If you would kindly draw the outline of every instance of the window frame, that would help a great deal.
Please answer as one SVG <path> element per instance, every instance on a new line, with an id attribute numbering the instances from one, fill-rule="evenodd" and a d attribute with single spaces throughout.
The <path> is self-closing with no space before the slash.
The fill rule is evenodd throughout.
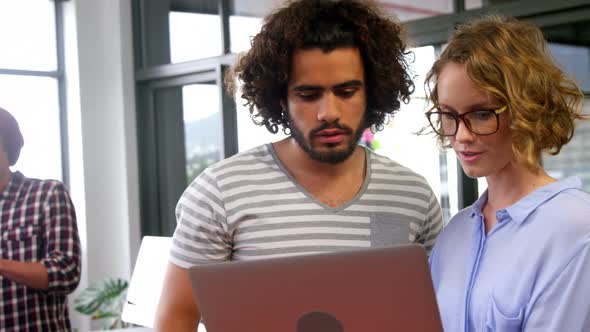
<path id="1" fill-rule="evenodd" d="M 60 137 L 61 151 L 62 181 L 68 188 L 70 184 L 69 163 L 69 148 L 68 125 L 67 100 L 65 72 L 64 20 L 63 13 L 63 2 L 69 0 L 51 0 L 54 4 L 55 25 L 54 30 L 56 37 L 56 54 L 57 66 L 56 70 L 48 71 L 36 70 L 16 69 L 0 68 L 0 75 L 39 77 L 44 77 L 56 79 L 57 85 L 58 96 L 57 96 L 59 112 Z"/>
<path id="2" fill-rule="evenodd" d="M 168 178 L 164 170 L 172 164 L 184 160 L 184 142 L 175 141 L 179 146 L 171 144 L 158 147 L 157 138 L 170 129 L 158 128 L 154 112 L 154 88 L 160 85 L 198 83 L 200 79 L 214 80 L 220 89 L 224 137 L 224 158 L 228 157 L 238 152 L 236 109 L 234 100 L 223 87 L 224 70 L 233 64 L 237 56 L 231 53 L 229 22 L 232 4 L 230 0 L 132 0 L 137 91 L 138 147 L 140 164 L 142 229 L 142 235 L 171 235 L 176 225 L 173 213 L 177 198 L 185 188 L 180 186 L 180 181 Z M 532 22 L 540 27 L 580 21 L 590 17 L 590 3 L 586 0 L 563 0 L 558 2 L 540 3 L 535 0 L 521 0 L 509 2 L 489 3 L 481 8 L 465 10 L 465 0 L 453 0 L 453 13 L 404 22 L 410 38 L 417 46 L 433 45 L 439 51 L 456 25 L 489 12 L 509 15 Z M 222 55 L 214 57 L 170 65 L 170 51 L 168 14 L 171 10 L 221 15 Z M 458 194 L 459 210 L 470 205 L 478 198 L 477 181 L 466 176 L 459 164 L 458 168 Z M 448 175 L 442 173 L 446 168 L 445 154 L 441 153 L 441 183 Z M 175 151 L 171 161 L 163 157 L 164 151 Z M 179 184 L 170 189 L 164 185 L 171 181 Z M 448 204 L 449 197 L 442 193 L 442 200 Z"/>

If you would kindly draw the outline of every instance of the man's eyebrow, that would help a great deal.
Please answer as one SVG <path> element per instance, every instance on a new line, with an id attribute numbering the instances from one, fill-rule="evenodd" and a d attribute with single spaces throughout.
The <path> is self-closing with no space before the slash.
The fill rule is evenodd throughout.
<path id="1" fill-rule="evenodd" d="M 324 89 L 320 86 L 312 85 L 298 85 L 300 86 L 296 86 L 291 89 L 293 91 L 308 91 L 319 90 Z"/>
<path id="2" fill-rule="evenodd" d="M 345 82 L 336 85 L 332 88 L 338 89 L 352 87 L 359 87 L 363 85 L 363 82 L 360 80 L 353 80 Z"/>
<path id="3" fill-rule="evenodd" d="M 360 80 L 351 80 L 341 83 L 337 84 L 331 88 L 334 89 L 339 89 L 353 87 L 359 87 L 363 85 L 363 82 Z M 324 89 L 324 87 L 317 85 L 307 85 L 306 84 L 302 85 L 296 86 L 291 89 L 293 91 L 309 91 L 320 90 Z"/>

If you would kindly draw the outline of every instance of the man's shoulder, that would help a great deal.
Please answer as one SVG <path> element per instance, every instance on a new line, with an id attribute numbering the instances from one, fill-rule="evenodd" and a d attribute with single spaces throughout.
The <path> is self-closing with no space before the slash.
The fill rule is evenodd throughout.
<path id="1" fill-rule="evenodd" d="M 14 175 L 16 181 L 19 183 L 20 191 L 26 192 L 37 191 L 45 191 L 50 192 L 56 190 L 66 190 L 64 184 L 60 181 L 52 179 L 42 179 L 26 177 L 21 173 L 17 171 Z"/>
<path id="2" fill-rule="evenodd" d="M 209 179 L 209 181 L 213 181 L 225 178 L 237 174 L 257 172 L 263 172 L 267 171 L 267 168 L 276 165 L 273 155 L 267 143 L 265 144 L 239 153 L 210 165 L 194 180 L 196 181 L 201 178 Z"/>
<path id="3" fill-rule="evenodd" d="M 261 180 L 268 177 L 269 172 L 278 170 L 278 166 L 274 160 L 274 156 L 268 145 L 263 145 L 239 153 L 209 166 L 192 181 L 185 190 L 179 201 L 180 206 L 185 202 L 192 202 L 198 197 L 214 201 L 226 196 L 227 191 L 234 191 L 239 188 L 253 182 L 257 183 Z"/>
<path id="4" fill-rule="evenodd" d="M 371 157 L 372 167 L 371 167 L 374 175 L 384 175 L 390 177 L 408 181 L 413 181 L 428 185 L 424 177 L 411 169 L 390 158 L 376 153 L 372 151 L 370 153 Z"/>
<path id="5" fill-rule="evenodd" d="M 224 159 L 211 165 L 207 168 L 209 172 L 214 173 L 228 167 L 233 167 L 237 165 L 249 164 L 264 161 L 270 159 L 272 159 L 272 155 L 269 149 L 268 145 L 264 144 L 250 149 L 245 151 L 240 152 L 234 155 Z"/>

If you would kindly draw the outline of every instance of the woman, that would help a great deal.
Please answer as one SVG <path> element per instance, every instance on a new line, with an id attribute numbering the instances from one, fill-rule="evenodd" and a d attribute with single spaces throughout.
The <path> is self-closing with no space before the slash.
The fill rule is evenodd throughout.
<path id="1" fill-rule="evenodd" d="M 581 181 L 575 177 L 557 181 L 544 171 L 540 162 L 542 151 L 557 154 L 574 134 L 574 120 L 582 118 L 580 108 L 583 95 L 574 82 L 565 77 L 552 61 L 542 34 L 539 29 L 530 24 L 500 17 L 490 17 L 461 26 L 454 35 L 427 77 L 433 109 L 427 113 L 431 125 L 443 145 L 454 149 L 466 174 L 471 177 L 485 177 L 489 188 L 473 205 L 459 212 L 440 235 L 430 258 L 431 270 L 444 327 L 448 331 L 590 331 L 590 195 L 580 189 Z"/>

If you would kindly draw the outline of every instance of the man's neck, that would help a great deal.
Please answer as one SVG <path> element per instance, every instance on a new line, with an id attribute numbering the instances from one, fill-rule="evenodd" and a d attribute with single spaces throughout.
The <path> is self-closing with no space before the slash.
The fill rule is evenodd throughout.
<path id="1" fill-rule="evenodd" d="M 364 149 L 357 147 L 351 156 L 343 162 L 336 164 L 323 163 L 310 158 L 308 154 L 297 146 L 295 150 L 292 144 L 298 144 L 287 139 L 273 144 L 278 157 L 288 173 L 293 177 L 295 181 L 317 200 L 333 208 L 339 207 L 353 199 L 360 191 L 365 181 L 366 171 L 366 158 Z"/>
<path id="2" fill-rule="evenodd" d="M 9 170 L 11 169 L 7 169 L 0 171 L 0 192 L 4 191 L 9 183 L 13 173 Z"/>
<path id="3" fill-rule="evenodd" d="M 365 151 L 361 147 L 357 146 L 349 158 L 339 163 L 334 164 L 319 161 L 312 158 L 292 139 L 288 138 L 273 144 L 275 150 L 284 167 L 292 174 L 299 173 L 303 173 L 325 178 L 333 178 L 355 174 L 359 174 L 359 170 L 364 170 L 365 160 Z"/>

